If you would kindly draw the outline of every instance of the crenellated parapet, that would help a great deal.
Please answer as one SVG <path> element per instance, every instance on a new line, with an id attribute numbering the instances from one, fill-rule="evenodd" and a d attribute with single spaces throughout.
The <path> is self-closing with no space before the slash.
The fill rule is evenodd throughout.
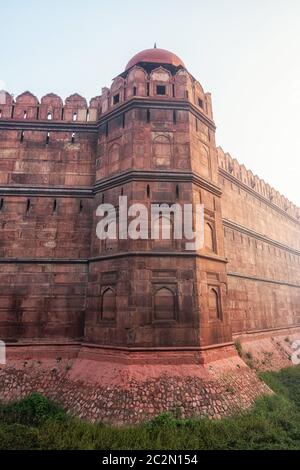
<path id="1" fill-rule="evenodd" d="M 217 148 L 218 163 L 219 167 L 234 177 L 269 201 L 270 203 L 274 204 L 291 216 L 299 220 L 300 220 L 300 208 L 290 201 L 267 183 L 256 175 L 254 175 L 252 171 L 247 169 L 243 164 L 241 164 L 227 152 L 225 153 L 221 147 Z"/>
<path id="2" fill-rule="evenodd" d="M 30 92 L 26 91 L 15 98 L 9 93 L 4 91 L 0 91 L 0 119 L 8 120 L 9 119 L 17 120 L 44 121 L 52 121 L 77 122 L 81 123 L 98 121 L 98 114 L 99 102 L 96 97 L 91 99 L 88 106 L 86 99 L 76 93 L 70 96 L 64 100 L 54 93 L 45 94 L 39 102 L 37 97 Z"/>
<path id="3" fill-rule="evenodd" d="M 152 66 L 141 63 L 130 68 L 114 79 L 110 88 L 103 88 L 98 102 L 99 110 L 99 114 L 102 115 L 120 106 L 126 102 L 134 98 L 140 99 L 163 100 L 168 101 L 172 100 L 188 102 L 194 106 L 199 111 L 211 119 L 213 118 L 212 113 L 211 97 L 210 93 L 205 93 L 201 85 L 187 70 L 182 67 L 170 67 L 172 66 L 154 64 Z"/>
<path id="4" fill-rule="evenodd" d="M 116 109 L 133 98 L 147 99 L 163 101 L 183 101 L 191 104 L 200 112 L 210 119 L 213 119 L 210 93 L 205 93 L 201 85 L 185 68 L 154 64 L 152 66 L 141 64 L 132 67 L 121 74 L 114 79 L 110 88 L 104 87 L 100 96 L 93 97 L 88 104 L 85 98 L 76 93 L 64 99 L 53 93 L 46 94 L 40 100 L 30 92 L 26 91 L 16 97 L 4 91 L 0 91 L 0 119 L 52 121 L 77 122 L 81 123 L 90 122 L 95 122 L 103 115 Z"/>

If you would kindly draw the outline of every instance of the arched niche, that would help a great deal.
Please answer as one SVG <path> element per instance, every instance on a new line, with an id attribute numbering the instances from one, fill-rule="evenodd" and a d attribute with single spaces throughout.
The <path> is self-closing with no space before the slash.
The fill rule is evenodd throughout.
<path id="1" fill-rule="evenodd" d="M 209 286 L 208 298 L 209 314 L 209 319 L 212 320 L 217 320 L 221 318 L 220 305 L 220 296 L 218 287 L 214 286 Z"/>
<path id="2" fill-rule="evenodd" d="M 162 134 L 155 137 L 153 141 L 152 148 L 152 154 L 153 166 L 156 168 L 171 168 L 171 161 L 172 155 L 170 137 Z"/>
<path id="3" fill-rule="evenodd" d="M 175 320 L 176 314 L 176 297 L 173 291 L 168 287 L 161 287 L 155 291 L 154 298 L 154 316 L 155 320 L 159 321 L 170 320 Z"/>
<path id="4" fill-rule="evenodd" d="M 173 215 L 171 212 L 170 217 L 165 216 L 161 214 L 152 222 L 152 235 L 157 238 L 153 238 L 153 243 L 152 245 L 154 249 L 167 250 L 173 247 L 174 241 L 174 224 Z"/>
<path id="5" fill-rule="evenodd" d="M 147 76 L 145 71 L 140 67 L 135 67 L 128 73 L 127 80 L 126 93 L 126 97 L 128 98 L 132 96 L 146 96 L 147 94 Z"/>
<path id="6" fill-rule="evenodd" d="M 184 70 L 180 70 L 176 73 L 174 82 L 175 84 L 175 94 L 176 98 L 181 99 L 193 101 L 193 84 L 190 75 Z"/>
<path id="7" fill-rule="evenodd" d="M 109 321 L 114 322 L 116 319 L 117 308 L 116 303 L 116 294 L 114 289 L 110 287 L 108 287 L 103 290 L 101 297 L 101 306 L 100 319 L 103 321 Z"/>
<path id="8" fill-rule="evenodd" d="M 159 97 L 168 96 L 172 96 L 172 78 L 170 72 L 162 67 L 158 67 L 151 72 L 150 77 L 150 95 Z"/>
<path id="9" fill-rule="evenodd" d="M 194 104 L 198 107 L 204 111 L 206 111 L 206 107 L 205 96 L 204 91 L 201 85 L 198 81 L 195 81 L 194 84 Z"/>
<path id="10" fill-rule="evenodd" d="M 200 144 L 200 161 L 199 159 L 200 166 L 200 170 L 201 176 L 211 179 L 211 165 L 210 152 L 208 147 L 204 144 Z"/>
<path id="11" fill-rule="evenodd" d="M 124 100 L 124 79 L 121 77 L 117 77 L 113 82 L 113 83 L 110 89 L 110 105 L 111 107 L 116 105 L 120 103 Z"/>
<path id="12" fill-rule="evenodd" d="M 121 153 L 121 149 L 120 144 L 115 142 L 109 147 L 108 152 L 108 171 L 110 172 L 114 172 L 119 170 L 120 159 Z"/>
<path id="13" fill-rule="evenodd" d="M 214 252 L 215 250 L 215 242 L 214 229 L 211 223 L 207 222 L 205 222 L 204 229 L 204 241 L 205 249 L 209 251 Z"/>

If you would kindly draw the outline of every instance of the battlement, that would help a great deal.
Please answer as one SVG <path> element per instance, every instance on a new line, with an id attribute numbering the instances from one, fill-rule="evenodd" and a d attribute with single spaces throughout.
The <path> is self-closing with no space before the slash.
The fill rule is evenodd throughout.
<path id="1" fill-rule="evenodd" d="M 238 179 L 244 184 L 248 186 L 253 190 L 277 206 L 291 216 L 299 220 L 300 220 L 300 208 L 290 201 L 267 183 L 256 175 L 254 175 L 252 171 L 247 169 L 243 164 L 241 164 L 227 152 L 225 153 L 221 147 L 217 147 L 217 154 L 219 167 Z"/>
<path id="2" fill-rule="evenodd" d="M 14 100 L 14 96 L 5 91 L 0 91 L 0 119 L 29 120 L 40 120 L 74 122 L 95 122 L 98 118 L 98 97 L 90 99 L 89 107 L 85 98 L 76 93 L 66 98 L 64 103 L 61 97 L 53 93 L 46 94 L 39 102 L 37 97 L 30 92 L 26 91 L 18 96 Z"/>
<path id="3" fill-rule="evenodd" d="M 212 112 L 211 93 L 205 93 L 200 83 L 184 68 L 173 68 L 166 65 L 148 64 L 142 62 L 127 70 L 115 78 L 110 88 L 102 88 L 102 94 L 99 98 L 102 114 L 107 112 L 132 98 L 147 98 L 163 100 L 175 99 L 177 101 L 187 101 L 197 108 L 202 113 L 206 115 L 211 119 L 213 118 Z"/>
<path id="4" fill-rule="evenodd" d="M 107 113 L 133 98 L 147 98 L 165 100 L 188 101 L 207 117 L 212 119 L 211 93 L 205 93 L 200 83 L 192 77 L 187 70 L 180 68 L 174 71 L 169 70 L 167 66 L 159 66 L 151 67 L 141 64 L 129 69 L 114 79 L 110 88 L 104 87 L 100 96 L 93 97 L 87 105 L 87 99 L 76 93 L 71 95 L 64 100 L 54 93 L 49 93 L 42 97 L 40 101 L 31 92 L 27 91 L 19 95 L 14 99 L 13 95 L 5 91 L 0 91 L 0 119 L 28 120 L 74 122 L 84 123 L 89 122 L 96 122 L 100 116 Z"/>

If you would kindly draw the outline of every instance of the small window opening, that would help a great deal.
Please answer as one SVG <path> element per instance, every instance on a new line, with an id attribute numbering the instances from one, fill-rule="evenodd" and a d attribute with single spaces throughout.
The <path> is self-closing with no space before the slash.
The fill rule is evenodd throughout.
<path id="1" fill-rule="evenodd" d="M 104 203 L 105 197 L 104 192 L 102 195 L 102 203 Z"/>
<path id="2" fill-rule="evenodd" d="M 64 118 L 64 108 L 62 108 L 61 113 L 61 120 L 65 119 Z"/>
<path id="3" fill-rule="evenodd" d="M 122 118 L 122 127 L 125 128 L 125 113 L 123 113 Z"/>
<path id="4" fill-rule="evenodd" d="M 90 114 L 89 109 L 87 109 L 86 118 L 87 123 L 89 120 L 90 122 Z"/>
<path id="5" fill-rule="evenodd" d="M 166 93 L 166 89 L 165 85 L 157 85 L 156 90 L 157 95 L 165 95 Z"/>
<path id="6" fill-rule="evenodd" d="M 47 132 L 46 139 L 46 144 L 49 144 L 50 138 L 50 132 Z"/>
<path id="7" fill-rule="evenodd" d="M 73 115 L 73 121 L 77 121 L 77 112 L 74 112 Z"/>
<path id="8" fill-rule="evenodd" d="M 147 83 L 147 96 L 149 96 L 150 92 L 150 86 L 148 81 Z"/>
<path id="9" fill-rule="evenodd" d="M 107 122 L 105 127 L 105 131 L 106 137 L 108 136 L 109 132 L 108 126 L 108 122 Z"/>
<path id="10" fill-rule="evenodd" d="M 136 86 L 134 86 L 133 89 L 133 95 L 136 96 L 137 90 Z"/>
<path id="11" fill-rule="evenodd" d="M 176 185 L 176 199 L 179 199 L 179 187 L 180 186 Z"/>
<path id="12" fill-rule="evenodd" d="M 172 95 L 175 99 L 175 86 L 176 85 L 172 84 Z"/>
<path id="13" fill-rule="evenodd" d="M 49 112 L 47 114 L 47 120 L 52 120 L 52 114 L 53 113 Z"/>
<path id="14" fill-rule="evenodd" d="M 173 110 L 173 124 L 176 124 L 177 121 L 176 110 Z"/>
<path id="15" fill-rule="evenodd" d="M 73 131 L 71 138 L 71 143 L 74 144 L 75 142 L 75 134 Z"/>
<path id="16" fill-rule="evenodd" d="M 20 138 L 20 139 L 21 144 L 24 140 L 24 131 L 21 131 Z"/>
<path id="17" fill-rule="evenodd" d="M 3 208 L 4 204 L 4 200 L 5 199 L 1 198 L 0 203 L 0 212 Z"/>
<path id="18" fill-rule="evenodd" d="M 39 115 L 40 109 L 41 108 L 37 107 L 36 118 L 37 119 L 39 119 Z"/>
<path id="19" fill-rule="evenodd" d="M 31 207 L 31 203 L 30 199 L 27 199 L 26 212 L 28 213 L 29 212 Z"/>
<path id="20" fill-rule="evenodd" d="M 119 93 L 113 96 L 113 104 L 115 105 L 119 103 L 120 99 L 120 95 Z"/>
<path id="21" fill-rule="evenodd" d="M 80 200 L 79 209 L 80 214 L 81 213 L 83 209 L 83 204 L 82 200 Z"/>
<path id="22" fill-rule="evenodd" d="M 185 93 L 187 100 L 189 97 L 189 93 L 187 89 Z"/>
<path id="23" fill-rule="evenodd" d="M 23 117 L 25 119 L 27 119 L 27 112 L 28 111 L 24 110 Z"/>
<path id="24" fill-rule="evenodd" d="M 150 198 L 151 193 L 150 192 L 150 187 L 148 183 L 147 188 L 147 198 Z"/>
<path id="25" fill-rule="evenodd" d="M 15 117 L 14 116 L 14 110 L 15 108 L 13 104 L 11 112 L 11 118 Z"/>
<path id="26" fill-rule="evenodd" d="M 202 109 L 203 107 L 203 100 L 199 98 L 198 99 L 198 104 Z"/>
<path id="27" fill-rule="evenodd" d="M 53 212 L 54 214 L 57 210 L 57 201 L 58 200 L 54 199 L 53 206 Z"/>
<path id="28" fill-rule="evenodd" d="M 151 122 L 150 121 L 150 110 L 147 110 L 147 123 Z"/>
<path id="29" fill-rule="evenodd" d="M 123 196 L 124 192 L 123 187 L 121 189 L 121 196 Z"/>

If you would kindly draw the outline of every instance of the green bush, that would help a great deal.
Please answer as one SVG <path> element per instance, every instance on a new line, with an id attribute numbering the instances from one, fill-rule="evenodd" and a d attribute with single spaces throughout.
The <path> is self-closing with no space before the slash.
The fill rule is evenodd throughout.
<path id="1" fill-rule="evenodd" d="M 0 422 L 8 424 L 17 423 L 27 425 L 33 425 L 35 426 L 41 424 L 45 421 L 50 418 L 62 419 L 65 413 L 63 411 L 59 406 L 38 393 L 33 393 L 22 400 L 12 402 L 7 405 L 0 405 Z"/>

